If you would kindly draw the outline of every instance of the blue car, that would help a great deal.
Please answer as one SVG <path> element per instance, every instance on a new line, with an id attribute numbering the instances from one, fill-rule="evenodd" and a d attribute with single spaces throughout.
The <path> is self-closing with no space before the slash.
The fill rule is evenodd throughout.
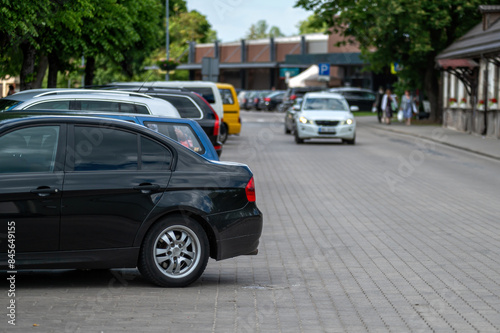
<path id="1" fill-rule="evenodd" d="M 44 115 L 87 116 L 117 119 L 135 123 L 147 127 L 176 141 L 209 160 L 219 161 L 218 155 L 213 145 L 203 129 L 196 121 L 185 118 L 169 118 L 160 116 L 150 115 L 118 113 L 111 113 L 80 111 L 56 110 L 24 110 L 17 112 L 6 112 L 0 114 L 0 120 L 12 118 L 20 118 Z"/>

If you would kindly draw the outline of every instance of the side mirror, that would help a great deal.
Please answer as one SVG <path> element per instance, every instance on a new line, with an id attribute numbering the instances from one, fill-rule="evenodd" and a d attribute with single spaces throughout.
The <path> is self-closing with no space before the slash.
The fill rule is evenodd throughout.
<path id="1" fill-rule="evenodd" d="M 354 105 L 352 106 L 350 106 L 350 108 L 351 112 L 355 112 L 359 111 L 359 107 Z"/>
<path id="2" fill-rule="evenodd" d="M 292 106 L 292 111 L 300 111 L 300 105 L 295 104 L 295 105 Z"/>

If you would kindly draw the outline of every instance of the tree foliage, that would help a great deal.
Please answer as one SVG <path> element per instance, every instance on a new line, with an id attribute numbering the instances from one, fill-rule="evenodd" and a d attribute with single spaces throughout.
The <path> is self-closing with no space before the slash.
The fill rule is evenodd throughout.
<path id="1" fill-rule="evenodd" d="M 0 49 L 0 77 L 9 76 L 21 76 L 21 90 L 39 87 L 48 66 L 49 70 L 48 86 L 62 85 L 56 73 L 65 73 L 64 80 L 83 74 L 80 67 L 81 57 L 85 57 L 86 62 L 85 73 L 87 85 L 94 81 L 94 74 L 101 84 L 103 79 L 116 80 L 128 80 L 149 74 L 144 71 L 144 65 L 155 63 L 161 53 L 165 54 L 165 0 L 50 0 L 22 1 L 0 0 Z M 187 12 L 186 0 L 169 0 L 169 12 L 172 23 L 170 27 L 172 55 L 179 56 L 188 48 L 187 42 L 193 40 L 201 43 L 215 38 L 215 34 L 204 16 L 195 11 Z"/>
<path id="2" fill-rule="evenodd" d="M 264 20 L 259 20 L 259 21 L 251 25 L 245 37 L 245 38 L 250 40 L 266 38 L 273 37 L 280 37 L 285 35 L 280 31 L 279 27 L 273 26 L 269 28 L 268 23 Z"/>
<path id="3" fill-rule="evenodd" d="M 372 70 L 378 71 L 394 62 L 398 62 L 403 66 L 403 70 L 398 74 L 400 78 L 400 84 L 406 88 L 423 88 L 431 104 L 433 112 L 438 111 L 438 87 L 439 71 L 435 69 L 435 57 L 450 44 L 480 21 L 479 5 L 494 2 L 486 0 L 442 0 L 438 1 L 430 0 L 411 1 L 405 0 L 360 0 L 356 1 L 346 0 L 297 0 L 296 6 L 311 10 L 331 26 L 342 32 L 346 36 L 353 37 L 360 45 L 362 54 L 369 63 Z M 440 120 L 440 112 L 432 114 L 435 120 Z"/>
<path id="4" fill-rule="evenodd" d="M 328 31 L 328 26 L 327 22 L 322 19 L 321 18 L 321 17 L 315 14 L 313 14 L 309 16 L 304 20 L 300 21 L 299 22 L 296 26 L 298 30 L 300 35 L 304 34 L 317 33 L 323 33 Z"/>

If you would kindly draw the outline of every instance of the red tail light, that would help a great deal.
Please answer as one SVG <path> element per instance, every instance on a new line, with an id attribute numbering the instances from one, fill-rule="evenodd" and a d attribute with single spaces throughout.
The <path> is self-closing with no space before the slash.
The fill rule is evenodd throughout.
<path id="1" fill-rule="evenodd" d="M 297 97 L 297 95 L 293 94 L 295 95 L 291 95 L 290 98 L 290 100 L 295 100 Z"/>
<path id="2" fill-rule="evenodd" d="M 212 111 L 215 117 L 214 131 L 213 134 L 215 136 L 218 138 L 220 133 L 220 124 L 221 120 L 220 120 L 218 115 L 209 103 L 200 95 L 201 98 Z"/>
<path id="3" fill-rule="evenodd" d="M 254 182 L 254 178 L 252 177 L 247 184 L 245 188 L 246 195 L 249 202 L 255 202 L 256 200 L 255 187 Z"/>
<path id="4" fill-rule="evenodd" d="M 271 98 L 267 97 L 263 99 L 265 100 L 263 101 L 270 102 L 271 100 Z"/>

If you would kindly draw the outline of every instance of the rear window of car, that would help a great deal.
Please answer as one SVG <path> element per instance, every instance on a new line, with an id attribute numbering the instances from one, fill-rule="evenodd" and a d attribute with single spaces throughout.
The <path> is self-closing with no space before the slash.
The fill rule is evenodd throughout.
<path id="1" fill-rule="evenodd" d="M 222 98 L 223 104 L 229 105 L 233 105 L 234 103 L 234 101 L 231 90 L 229 89 L 219 89 Z"/>
<path id="2" fill-rule="evenodd" d="M 174 123 L 169 123 L 149 121 L 144 123 L 145 126 L 157 132 L 167 136 L 176 141 L 180 143 L 186 147 L 200 154 L 205 154 L 205 149 L 195 132 L 193 131 L 192 127 L 186 124 Z"/>
<path id="3" fill-rule="evenodd" d="M 202 118 L 203 116 L 200 110 L 197 106 L 194 101 L 187 97 L 182 96 L 162 95 L 154 95 L 155 97 L 163 99 L 171 103 L 178 111 L 181 116 L 181 118 L 198 119 Z"/>
<path id="4" fill-rule="evenodd" d="M 204 98 L 210 103 L 212 104 L 215 103 L 215 98 L 213 90 L 211 88 L 207 88 L 189 87 L 184 87 L 187 89 L 191 91 L 195 92 L 199 94 Z"/>

